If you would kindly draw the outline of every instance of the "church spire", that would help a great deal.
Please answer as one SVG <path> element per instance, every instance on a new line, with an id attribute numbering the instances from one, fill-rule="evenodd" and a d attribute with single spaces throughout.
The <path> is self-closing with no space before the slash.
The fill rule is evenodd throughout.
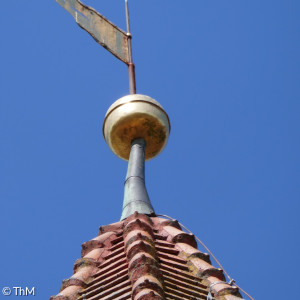
<path id="1" fill-rule="evenodd" d="M 73 276 L 63 282 L 62 287 L 59 294 L 50 298 L 52 300 L 90 300 L 101 299 L 106 300 L 113 299 L 158 300 L 175 299 L 240 300 L 241 296 L 232 279 L 227 284 L 222 270 L 211 266 L 209 255 L 198 250 L 196 240 L 193 234 L 182 231 L 178 221 L 172 219 L 168 220 L 155 215 L 145 185 L 145 160 L 149 160 L 157 156 L 166 145 L 170 131 L 170 124 L 168 116 L 160 104 L 148 96 L 136 94 L 134 67 L 131 51 L 131 37 L 129 23 L 128 2 L 125 0 L 126 8 L 127 33 L 120 29 L 92 8 L 85 5 L 78 0 L 55 0 L 72 14 L 79 26 L 89 32 L 96 41 L 122 61 L 128 65 L 130 94 L 114 102 L 109 108 L 106 114 L 103 125 L 103 134 L 106 142 L 114 154 L 123 159 L 128 161 L 128 169 L 125 183 L 124 200 L 121 221 L 105 226 L 100 226 L 98 236 L 82 245 L 82 257 L 75 263 Z"/>

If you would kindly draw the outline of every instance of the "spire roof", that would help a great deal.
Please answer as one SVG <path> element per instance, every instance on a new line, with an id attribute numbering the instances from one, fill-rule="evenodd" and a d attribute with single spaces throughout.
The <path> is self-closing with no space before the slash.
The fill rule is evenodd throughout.
<path id="1" fill-rule="evenodd" d="M 241 298 L 238 288 L 226 283 L 223 271 L 212 266 L 208 254 L 200 252 L 197 248 L 197 243 L 193 235 L 183 231 L 177 221 L 156 217 L 145 187 L 144 170 L 145 159 L 151 159 L 158 155 L 166 145 L 170 131 L 170 122 L 167 114 L 159 103 L 148 96 L 136 94 L 135 69 L 132 59 L 131 38 L 129 20 L 128 2 L 125 0 L 126 8 L 127 34 L 121 30 L 96 11 L 77 0 L 56 0 L 74 17 L 79 26 L 89 32 L 94 39 L 121 60 L 128 65 L 130 94 L 118 100 L 108 109 L 103 125 L 103 135 L 112 152 L 122 159 L 128 160 L 128 170 L 125 182 L 124 200 L 121 221 L 107 226 L 101 227 L 98 236 L 82 245 L 82 257 L 74 264 L 74 274 L 68 279 L 64 280 L 59 294 L 50 298 L 52 300 L 88 300 L 132 299 L 137 300 L 158 299 L 206 299 L 233 300 Z"/>
<path id="2" fill-rule="evenodd" d="M 87 300 L 132 299 L 136 300 L 157 299 L 209 299 L 208 294 L 210 289 L 213 299 L 225 300 L 239 300 L 241 296 L 238 289 L 225 282 L 225 278 L 222 270 L 211 265 L 209 255 L 198 250 L 194 236 L 183 231 L 176 220 L 168 220 L 157 217 L 151 217 L 136 212 L 125 220 L 105 226 L 100 227 L 98 236 L 82 245 L 82 257 L 75 262 L 73 276 L 63 281 L 61 289 L 59 294 L 50 298 L 50 300 Z"/>

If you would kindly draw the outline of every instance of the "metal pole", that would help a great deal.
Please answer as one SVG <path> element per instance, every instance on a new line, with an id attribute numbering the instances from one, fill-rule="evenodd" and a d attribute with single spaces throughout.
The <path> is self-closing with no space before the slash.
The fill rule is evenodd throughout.
<path id="1" fill-rule="evenodd" d="M 126 176 L 124 190 L 124 194 L 123 209 L 121 219 L 122 220 L 128 217 L 137 211 L 138 213 L 150 215 L 154 214 L 154 210 L 152 206 L 146 189 L 145 182 L 145 143 L 144 139 L 140 138 L 139 139 L 135 139 L 132 143 L 128 165 L 127 175 Z"/>
<path id="2" fill-rule="evenodd" d="M 125 3 L 126 17 L 127 33 L 130 33 L 130 26 L 129 17 L 129 13 L 128 0 L 125 0 Z"/>
<path id="3" fill-rule="evenodd" d="M 136 94 L 136 87 L 135 70 L 135 66 L 132 59 L 132 48 L 131 41 L 132 37 L 130 32 L 130 28 L 129 13 L 128 0 L 125 0 L 126 19 L 127 29 L 128 44 L 129 60 L 128 66 L 129 82 L 129 86 L 130 94 Z"/>

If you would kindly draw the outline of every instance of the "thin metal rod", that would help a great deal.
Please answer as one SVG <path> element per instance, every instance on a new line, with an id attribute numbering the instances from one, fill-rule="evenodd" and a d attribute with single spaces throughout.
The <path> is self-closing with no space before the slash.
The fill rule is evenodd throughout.
<path id="1" fill-rule="evenodd" d="M 123 209 L 121 219 L 122 220 L 130 216 L 135 212 L 151 215 L 155 212 L 152 206 L 146 189 L 145 182 L 145 143 L 144 139 L 140 138 L 141 139 L 135 139 L 132 143 L 128 165 L 127 175 L 126 176 L 124 190 L 124 194 Z"/>
<path id="2" fill-rule="evenodd" d="M 130 31 L 130 24 L 129 11 L 128 0 L 125 0 L 126 21 L 127 27 L 128 46 L 129 60 L 128 68 L 129 80 L 129 86 L 130 94 L 136 94 L 136 85 L 135 72 L 135 68 L 132 57 L 132 48 L 131 41 L 132 37 Z"/>
<path id="3" fill-rule="evenodd" d="M 130 94 L 136 94 L 136 87 L 135 70 L 135 65 L 133 63 L 129 63 L 128 67 L 129 83 L 129 88 Z"/>
<path id="4" fill-rule="evenodd" d="M 129 35 L 130 33 L 130 26 L 129 17 L 129 13 L 128 0 L 125 0 L 125 4 L 126 16 L 127 32 Z"/>

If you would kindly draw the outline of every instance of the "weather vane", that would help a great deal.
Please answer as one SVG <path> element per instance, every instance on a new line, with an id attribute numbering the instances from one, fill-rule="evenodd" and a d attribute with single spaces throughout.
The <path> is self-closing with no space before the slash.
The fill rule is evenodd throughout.
<path id="1" fill-rule="evenodd" d="M 102 46 L 123 62 L 128 65 L 129 81 L 129 88 L 130 94 L 119 99 L 110 106 L 106 114 L 103 125 L 103 134 L 106 141 L 111 150 L 119 157 L 125 160 L 129 160 L 125 186 L 123 209 L 121 219 L 125 219 L 136 211 L 143 214 L 153 215 L 154 211 L 148 196 L 145 185 L 144 172 L 145 159 L 148 160 L 153 158 L 159 154 L 166 145 L 170 131 L 170 122 L 168 116 L 162 107 L 157 101 L 146 95 L 136 94 L 135 71 L 135 67 L 132 58 L 131 38 L 129 17 L 128 0 L 125 1 L 127 33 L 115 25 L 94 9 L 85 5 L 78 0 L 55 0 L 73 16 L 76 22 L 81 28 L 85 30 Z"/>
<path id="2" fill-rule="evenodd" d="M 74 18 L 76 22 L 81 28 L 85 30 L 102 46 L 123 62 L 128 65 L 129 75 L 129 84 L 130 94 L 136 94 L 135 73 L 135 68 L 132 59 L 131 38 L 129 16 L 128 1 L 126 0 L 125 1 L 127 33 L 115 25 L 94 9 L 85 5 L 78 0 L 56 0 L 59 4 L 69 12 Z"/>

